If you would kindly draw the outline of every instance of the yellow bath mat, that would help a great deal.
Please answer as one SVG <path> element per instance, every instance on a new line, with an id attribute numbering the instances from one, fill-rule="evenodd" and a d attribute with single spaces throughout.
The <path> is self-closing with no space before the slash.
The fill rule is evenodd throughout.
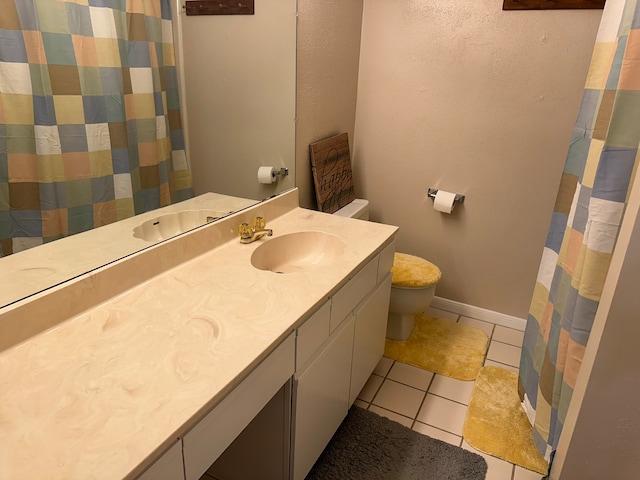
<path id="1" fill-rule="evenodd" d="M 385 351 L 384 355 L 389 358 L 457 379 L 467 381 L 474 380 L 483 364 L 488 344 L 488 337 L 484 332 L 477 328 L 456 323 L 449 320 L 432 317 L 425 314 L 417 314 L 415 318 L 415 327 L 410 337 L 406 341 L 386 340 Z"/>
<path id="2" fill-rule="evenodd" d="M 541 474 L 547 474 L 548 465 L 534 445 L 531 426 L 521 405 L 517 390 L 517 373 L 494 366 L 486 366 L 481 369 L 476 380 L 463 427 L 463 437 L 471 446 L 480 451 Z"/>

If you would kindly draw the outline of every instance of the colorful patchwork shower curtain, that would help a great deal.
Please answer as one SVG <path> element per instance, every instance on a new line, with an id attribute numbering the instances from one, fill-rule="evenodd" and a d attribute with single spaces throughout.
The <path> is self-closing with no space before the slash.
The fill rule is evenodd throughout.
<path id="1" fill-rule="evenodd" d="M 0 256 L 103 225 L 191 197 L 191 180 L 185 154 L 180 112 L 169 0 L 0 0 Z"/>
<path id="2" fill-rule="evenodd" d="M 580 111 L 575 125 L 531 304 L 520 363 L 519 392 L 533 426 L 534 442 L 548 460 L 557 447 L 602 291 L 628 197 L 636 173 L 638 148 L 640 141 L 640 6 L 636 0 L 607 0 L 592 58 Z"/>

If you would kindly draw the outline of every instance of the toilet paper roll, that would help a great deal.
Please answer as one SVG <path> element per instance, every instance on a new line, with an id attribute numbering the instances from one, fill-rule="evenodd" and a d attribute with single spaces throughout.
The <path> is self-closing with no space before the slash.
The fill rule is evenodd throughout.
<path id="1" fill-rule="evenodd" d="M 450 214 L 453 209 L 456 195 L 457 194 L 441 190 L 438 190 L 435 196 L 434 203 L 433 205 L 434 209 L 440 212 Z"/>
<path id="2" fill-rule="evenodd" d="M 268 166 L 261 166 L 259 168 L 257 176 L 259 183 L 266 184 L 270 184 L 275 182 L 277 178 L 276 172 L 274 167 Z"/>

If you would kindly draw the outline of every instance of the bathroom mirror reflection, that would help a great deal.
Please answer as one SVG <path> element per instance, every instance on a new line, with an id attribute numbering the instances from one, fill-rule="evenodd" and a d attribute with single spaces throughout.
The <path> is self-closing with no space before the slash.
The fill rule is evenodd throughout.
<path id="1" fill-rule="evenodd" d="M 296 0 L 265 0 L 254 15 L 185 16 L 184 0 L 155 0 L 160 11 L 170 7 L 172 14 L 172 27 L 182 127 L 184 137 L 185 165 L 190 169 L 193 197 L 155 211 L 147 211 L 137 216 L 68 237 L 62 242 L 55 241 L 23 250 L 0 259 L 0 308 L 143 249 L 183 231 L 218 219 L 295 187 L 295 90 L 296 46 Z M 279 177 L 271 184 L 259 183 L 257 170 L 263 166 L 288 169 L 288 175 Z M 0 131 L 0 140 L 11 141 L 10 134 Z M 182 210 L 190 210 L 191 214 L 175 215 Z M 163 36 L 168 32 L 167 26 L 161 26 Z M 164 230 L 160 232 L 160 224 L 154 224 L 160 218 Z M 163 37 L 162 49 L 168 48 Z M 0 91 L 7 91 L 6 84 Z"/>

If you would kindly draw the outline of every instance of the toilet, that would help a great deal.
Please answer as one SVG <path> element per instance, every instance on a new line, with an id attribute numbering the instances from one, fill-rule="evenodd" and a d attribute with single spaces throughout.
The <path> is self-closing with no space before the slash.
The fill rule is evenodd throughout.
<path id="1" fill-rule="evenodd" d="M 392 284 L 386 338 L 393 340 L 407 340 L 413 331 L 414 325 L 414 316 L 426 311 L 434 298 L 436 286 L 441 277 L 441 271 L 437 266 L 423 258 L 403 253 L 395 252 L 392 270 Z M 369 201 L 361 199 L 356 199 L 334 213 L 338 215 L 363 220 L 369 220 Z"/>
<path id="2" fill-rule="evenodd" d="M 420 257 L 403 253 L 395 252 L 392 270 L 392 284 L 386 338 L 394 340 L 407 340 L 413 331 L 414 325 L 414 316 L 424 312 L 428 309 L 434 297 L 436 286 L 441 277 L 441 271 L 436 265 Z"/>

